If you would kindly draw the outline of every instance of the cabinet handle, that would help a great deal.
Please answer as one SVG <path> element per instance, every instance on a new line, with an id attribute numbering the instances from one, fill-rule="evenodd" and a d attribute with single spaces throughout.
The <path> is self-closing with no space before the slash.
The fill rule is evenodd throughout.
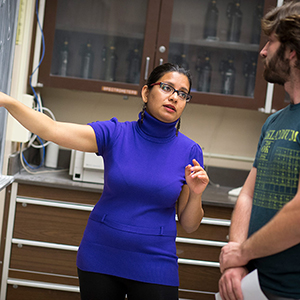
<path id="1" fill-rule="evenodd" d="M 148 79 L 149 65 L 150 61 L 150 57 L 146 57 L 146 61 L 145 72 L 144 79 L 147 80 Z"/>
<path id="2" fill-rule="evenodd" d="M 163 63 L 163 59 L 161 57 L 159 60 L 159 64 L 162 65 Z"/>

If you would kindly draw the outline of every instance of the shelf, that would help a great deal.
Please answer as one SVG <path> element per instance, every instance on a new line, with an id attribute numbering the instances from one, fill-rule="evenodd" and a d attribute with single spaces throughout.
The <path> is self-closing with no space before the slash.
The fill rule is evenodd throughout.
<path id="1" fill-rule="evenodd" d="M 56 31 L 63 31 L 68 32 L 74 34 L 79 33 L 77 34 L 81 34 L 83 33 L 89 35 L 94 35 L 105 36 L 113 38 L 121 38 L 138 39 L 143 40 L 144 38 L 144 33 L 139 33 L 135 31 L 133 31 L 127 30 L 127 32 L 121 31 L 115 31 L 109 30 L 111 31 L 95 29 L 92 28 L 87 31 L 85 28 L 79 28 L 81 27 L 73 28 L 75 27 L 70 28 L 69 26 L 58 26 L 60 27 L 56 27 Z"/>
<path id="2" fill-rule="evenodd" d="M 185 44 L 202 47 L 208 47 L 220 49 L 228 49 L 232 50 L 245 51 L 258 52 L 259 50 L 259 45 L 257 44 L 251 44 L 232 42 L 213 40 L 209 40 L 199 39 L 191 41 L 184 40 L 180 39 L 172 39 L 169 43 Z"/>

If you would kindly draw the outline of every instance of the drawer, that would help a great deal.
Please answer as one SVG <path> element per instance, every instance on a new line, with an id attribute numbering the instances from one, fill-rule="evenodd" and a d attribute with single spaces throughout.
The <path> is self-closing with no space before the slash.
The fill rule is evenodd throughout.
<path id="1" fill-rule="evenodd" d="M 26 270 L 14 269 L 9 269 L 8 278 L 28 281 L 41 282 L 45 282 L 53 284 L 61 284 L 71 286 L 79 286 L 79 281 L 77 275 L 76 277 L 72 276 L 60 276 L 62 275 L 57 276 L 53 274 L 48 273 L 35 272 L 31 272 Z"/>
<path id="2" fill-rule="evenodd" d="M 199 260 L 210 261 L 215 262 L 219 262 L 219 258 L 221 247 L 210 246 L 200 245 L 181 243 L 176 242 L 176 246 L 177 252 L 177 256 L 180 258 Z"/>
<path id="3" fill-rule="evenodd" d="M 233 211 L 233 207 L 228 207 L 216 206 L 207 204 L 203 204 L 204 216 L 204 217 L 220 219 L 224 219 L 231 220 L 231 216 Z"/>
<path id="4" fill-rule="evenodd" d="M 6 300 L 35 300 L 39 299 L 46 300 L 80 300 L 80 293 L 78 292 L 72 292 L 60 291 L 49 289 L 36 288 L 17 285 L 8 285 L 7 290 L 7 295 Z"/>
<path id="5" fill-rule="evenodd" d="M 179 237 L 183 237 L 196 239 L 200 239 L 216 241 L 228 242 L 229 228 L 229 226 L 224 226 L 205 224 L 200 224 L 199 228 L 194 232 L 190 233 L 186 233 L 186 232 L 177 221 L 177 236 Z"/>
<path id="6" fill-rule="evenodd" d="M 22 184 L 18 184 L 18 195 L 23 196 L 36 198 L 47 199 L 51 200 L 54 199 L 62 201 L 79 203 L 95 205 L 100 198 L 101 194 L 102 194 L 102 190 L 97 191 L 93 192 L 87 191 L 63 189 L 51 187 L 32 185 Z"/>
<path id="7" fill-rule="evenodd" d="M 11 256 L 10 269 L 15 269 L 27 271 L 32 272 L 38 272 L 51 274 L 77 277 L 77 273 L 76 260 L 77 251 L 72 251 L 56 249 L 53 249 L 24 245 L 20 247 L 20 245 L 13 244 L 12 247 Z M 62 282 L 60 283 L 65 283 L 62 277 Z M 78 284 L 78 280 L 76 283 Z"/>
<path id="8" fill-rule="evenodd" d="M 16 209 L 16 213 L 13 237 L 16 238 L 54 243 L 65 244 L 79 246 L 83 234 L 90 212 L 72 209 L 52 207 L 37 205 L 17 203 Z"/>
<path id="9" fill-rule="evenodd" d="M 215 267 L 195 266 L 193 265 L 179 264 L 179 271 L 180 289 L 200 291 L 218 293 L 218 282 L 221 276 L 219 268 Z"/>

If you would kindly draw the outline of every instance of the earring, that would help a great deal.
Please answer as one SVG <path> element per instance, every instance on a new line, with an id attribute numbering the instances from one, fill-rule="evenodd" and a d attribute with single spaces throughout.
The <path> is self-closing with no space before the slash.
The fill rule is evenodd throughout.
<path id="1" fill-rule="evenodd" d="M 180 117 L 177 123 L 176 130 L 176 136 L 178 136 L 179 129 L 180 129 L 181 122 L 181 118 Z"/>
<path id="2" fill-rule="evenodd" d="M 141 124 L 143 124 L 144 117 L 147 105 L 147 103 L 144 103 L 142 108 L 141 115 Z"/>

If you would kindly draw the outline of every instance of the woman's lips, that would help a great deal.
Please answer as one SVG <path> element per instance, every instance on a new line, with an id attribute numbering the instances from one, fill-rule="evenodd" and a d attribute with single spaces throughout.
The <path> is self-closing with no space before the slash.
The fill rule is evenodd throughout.
<path id="1" fill-rule="evenodd" d="M 165 105 L 163 106 L 169 110 L 175 111 L 176 113 L 176 108 L 172 105 Z"/>

